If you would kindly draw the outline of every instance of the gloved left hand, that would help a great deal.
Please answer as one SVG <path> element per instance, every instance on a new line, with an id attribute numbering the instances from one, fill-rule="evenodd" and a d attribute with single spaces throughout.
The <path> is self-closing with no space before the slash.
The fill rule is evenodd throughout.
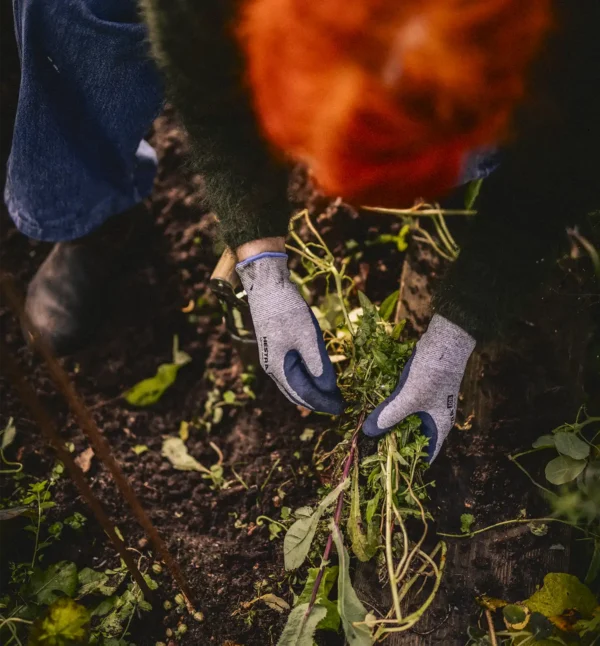
<path id="1" fill-rule="evenodd" d="M 417 415 L 421 420 L 423 433 L 429 440 L 428 450 L 429 461 L 433 461 L 438 454 L 445 439 L 454 425 L 460 385 L 464 374 L 467 362 L 476 344 L 475 339 L 460 327 L 436 313 L 433 317 L 427 330 L 418 342 L 400 377 L 396 390 L 368 416 L 363 425 L 363 431 L 367 436 L 377 437 L 389 431 L 409 415 Z"/>
<path id="2" fill-rule="evenodd" d="M 337 384 L 335 370 L 328 356 L 320 327 L 313 313 L 291 280 L 285 253 L 267 251 L 246 259 L 237 264 L 237 270 L 247 295 L 258 344 L 261 365 L 289 400 L 312 410 L 339 415 L 343 410 L 343 401 Z"/>

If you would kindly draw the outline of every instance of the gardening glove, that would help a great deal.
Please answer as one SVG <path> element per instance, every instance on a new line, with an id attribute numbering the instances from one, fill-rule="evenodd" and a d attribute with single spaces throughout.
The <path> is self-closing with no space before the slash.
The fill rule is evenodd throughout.
<path id="1" fill-rule="evenodd" d="M 428 450 L 430 463 L 437 457 L 443 443 L 454 424 L 459 390 L 467 362 L 476 344 L 475 339 L 458 326 L 438 314 L 434 315 L 426 332 L 418 342 L 400 377 L 397 387 L 393 393 L 369 415 L 363 426 L 364 433 L 372 438 L 386 433 L 408 416 L 415 413 L 421 420 L 423 433 L 429 440 Z"/>
<path id="2" fill-rule="evenodd" d="M 336 374 L 328 355 L 319 325 L 313 313 L 291 280 L 287 262 L 287 254 L 276 252 L 264 252 L 246 259 L 237 265 L 237 271 L 247 295 L 258 344 L 261 365 L 289 400 L 312 410 L 339 415 L 343 410 L 343 401 L 336 382 Z"/>

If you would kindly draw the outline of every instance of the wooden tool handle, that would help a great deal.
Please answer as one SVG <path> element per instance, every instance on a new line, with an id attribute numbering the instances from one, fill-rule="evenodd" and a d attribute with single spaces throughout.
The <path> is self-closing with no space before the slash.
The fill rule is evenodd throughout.
<path id="1" fill-rule="evenodd" d="M 221 280 L 230 284 L 234 290 L 240 285 L 239 277 L 236 271 L 237 258 L 234 252 L 228 247 L 227 247 L 221 256 L 211 276 L 211 280 Z"/>

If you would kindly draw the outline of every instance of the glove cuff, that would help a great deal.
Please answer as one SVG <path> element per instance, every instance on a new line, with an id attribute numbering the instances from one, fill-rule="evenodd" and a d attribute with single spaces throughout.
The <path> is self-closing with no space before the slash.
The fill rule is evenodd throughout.
<path id="1" fill-rule="evenodd" d="M 463 374 L 466 364 L 476 345 L 476 340 L 464 330 L 439 314 L 435 314 L 432 319 L 426 332 L 417 344 L 419 359 L 440 367 L 445 370 Z"/>
<path id="2" fill-rule="evenodd" d="M 236 264 L 236 271 L 260 259 L 265 258 L 288 258 L 288 255 L 286 253 L 278 252 L 274 252 L 266 251 L 250 257 Z"/>

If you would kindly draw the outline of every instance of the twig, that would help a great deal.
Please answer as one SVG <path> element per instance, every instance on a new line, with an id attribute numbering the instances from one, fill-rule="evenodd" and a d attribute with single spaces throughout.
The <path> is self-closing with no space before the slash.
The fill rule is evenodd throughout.
<path id="1" fill-rule="evenodd" d="M 126 565 L 133 578 L 138 585 L 147 599 L 151 598 L 151 591 L 125 545 L 116 532 L 114 525 L 107 516 L 88 484 L 81 470 L 76 464 L 70 454 L 64 447 L 64 443 L 61 439 L 50 417 L 32 388 L 25 379 L 21 369 L 1 341 L 0 346 L 7 371 L 10 376 L 14 387 L 22 401 L 30 410 L 39 428 L 46 437 L 69 472 L 80 492 Z"/>
<path id="2" fill-rule="evenodd" d="M 185 596 L 191 609 L 193 596 L 179 566 L 170 553 L 156 528 L 147 514 L 115 459 L 108 443 L 99 431 L 95 421 L 71 382 L 66 372 L 43 340 L 23 308 L 22 301 L 18 296 L 11 277 L 2 273 L 0 284 L 13 311 L 21 321 L 30 338 L 31 345 L 42 357 L 55 384 L 67 401 L 79 425 L 92 445 L 95 453 L 108 469 L 121 493 L 154 546 L 160 557 L 166 565 Z"/>

